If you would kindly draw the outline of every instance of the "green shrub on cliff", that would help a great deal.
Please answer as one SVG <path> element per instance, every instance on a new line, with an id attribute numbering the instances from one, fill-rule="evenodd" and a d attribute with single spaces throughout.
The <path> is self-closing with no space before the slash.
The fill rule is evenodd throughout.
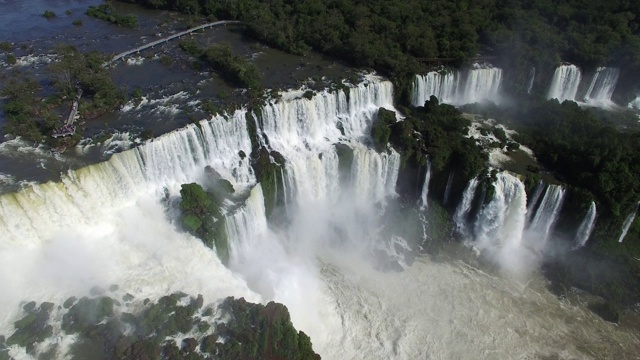
<path id="1" fill-rule="evenodd" d="M 208 247 L 215 248 L 222 262 L 226 264 L 228 261 L 228 246 L 225 219 L 221 211 L 222 202 L 226 196 L 232 194 L 234 190 L 230 183 L 223 179 L 216 179 L 215 192 L 207 192 L 199 185 L 195 183 L 183 184 L 180 191 L 181 197 L 180 208 L 182 212 L 182 224 L 186 230 L 203 241 Z"/>
<path id="2" fill-rule="evenodd" d="M 391 135 L 391 130 L 390 126 L 397 122 L 395 112 L 382 108 L 380 108 L 377 115 L 372 124 L 371 134 L 374 144 L 378 151 L 386 149 L 388 143 Z"/>

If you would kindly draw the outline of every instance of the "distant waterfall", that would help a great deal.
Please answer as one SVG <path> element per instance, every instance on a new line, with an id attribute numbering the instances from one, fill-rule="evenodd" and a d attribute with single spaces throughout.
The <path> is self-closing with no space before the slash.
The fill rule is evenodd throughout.
<path id="1" fill-rule="evenodd" d="M 478 102 L 487 101 L 500 102 L 500 90 L 503 78 L 502 69 L 475 64 L 473 68 L 464 73 L 456 71 L 437 72 L 433 71 L 423 75 L 417 75 L 413 83 L 412 104 L 415 106 L 422 106 L 432 95 L 437 97 L 441 103 L 446 103 L 454 105 L 461 105 Z"/>
<path id="2" fill-rule="evenodd" d="M 426 209 L 428 205 L 428 196 L 429 186 L 431 175 L 431 162 L 427 159 L 425 178 L 422 189 L 419 204 L 422 210 Z"/>
<path id="3" fill-rule="evenodd" d="M 561 102 L 567 100 L 571 100 L 575 101 L 578 88 L 582 78 L 581 69 L 574 65 L 560 65 L 555 71 L 549 90 L 547 98 L 551 99 L 554 98 Z"/>
<path id="4" fill-rule="evenodd" d="M 536 68 L 534 67 L 532 67 L 529 73 L 529 78 L 527 88 L 527 94 L 531 94 L 533 87 L 536 75 Z"/>
<path id="5" fill-rule="evenodd" d="M 635 211 L 628 216 L 623 224 L 620 237 L 619 238 L 619 243 L 622 243 L 627 234 L 637 215 L 637 208 L 640 204 L 636 206 L 636 211 Z"/>
<path id="6" fill-rule="evenodd" d="M 455 172 L 451 172 L 448 178 L 448 180 L 445 189 L 443 200 L 443 204 L 447 204 L 449 199 L 451 188 L 453 181 Z"/>
<path id="7" fill-rule="evenodd" d="M 546 190 L 545 194 L 530 223 L 528 229 L 529 239 L 535 247 L 539 250 L 543 248 L 559 215 L 566 191 L 562 186 L 556 185 L 549 185 Z"/>
<path id="8" fill-rule="evenodd" d="M 472 178 L 467 185 L 463 193 L 462 199 L 454 214 L 453 218 L 457 231 L 466 236 L 467 236 L 467 218 L 469 214 L 479 182 L 478 178 Z"/>
<path id="9" fill-rule="evenodd" d="M 576 243 L 576 247 L 581 247 L 585 245 L 591 235 L 594 228 L 597 213 L 596 208 L 596 204 L 592 201 L 588 211 L 587 212 L 576 233 L 576 238 L 575 236 Z"/>
<path id="10" fill-rule="evenodd" d="M 606 103 L 611 102 L 611 98 L 617 84 L 620 72 L 618 68 L 599 67 L 595 73 L 584 97 L 584 100 L 588 103 Z"/>
<path id="11" fill-rule="evenodd" d="M 413 86 L 412 103 L 415 106 L 423 106 L 426 100 L 429 100 L 430 96 L 436 96 L 441 103 L 448 103 L 453 101 L 458 91 L 460 81 L 460 77 L 458 71 L 448 71 L 444 73 L 432 71 L 424 75 L 416 75 Z"/>
<path id="12" fill-rule="evenodd" d="M 640 110 L 640 94 L 636 94 L 636 98 L 630 102 L 627 106 L 628 108 L 633 109 Z"/>
<path id="13" fill-rule="evenodd" d="M 526 195 L 524 184 L 517 178 L 509 173 L 497 173 L 497 178 L 493 185 L 494 187 L 494 194 L 492 200 L 481 209 L 478 215 L 474 230 L 475 236 L 475 246 L 481 250 L 487 250 L 495 252 L 505 248 L 511 249 L 520 247 L 523 232 L 525 224 L 526 204 Z"/>

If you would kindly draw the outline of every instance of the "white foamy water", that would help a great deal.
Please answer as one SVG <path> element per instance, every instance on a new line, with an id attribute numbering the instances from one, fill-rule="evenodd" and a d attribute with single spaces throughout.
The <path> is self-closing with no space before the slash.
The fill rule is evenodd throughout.
<path id="1" fill-rule="evenodd" d="M 638 336 L 603 321 L 583 307 L 560 301 L 544 288 L 545 281 L 537 277 L 524 283 L 489 274 L 458 261 L 451 263 L 435 263 L 425 259 L 418 259 L 412 266 L 400 273 L 377 273 L 349 261 L 348 270 L 329 266 L 323 267 L 322 276 L 334 300 L 332 304 L 339 316 L 344 331 L 331 334 L 327 351 L 322 358 L 337 359 L 506 359 L 596 359 L 635 358 L 640 345 Z"/>
<path id="2" fill-rule="evenodd" d="M 627 234 L 637 215 L 637 208 L 636 211 L 628 215 L 628 216 L 623 224 L 619 238 L 619 243 L 622 243 Z"/>
<path id="3" fill-rule="evenodd" d="M 584 97 L 586 103 L 596 106 L 612 106 L 611 98 L 617 84 L 620 72 L 618 68 L 599 67 L 594 74 L 589 86 Z"/>
<path id="4" fill-rule="evenodd" d="M 143 57 L 139 56 L 134 56 L 136 57 L 130 57 L 126 59 L 126 61 L 127 65 L 132 66 L 141 65 L 143 64 L 145 59 Z"/>
<path id="5" fill-rule="evenodd" d="M 554 98 L 561 102 L 568 100 L 576 100 L 577 91 L 582 78 L 581 69 L 574 65 L 560 65 L 555 71 L 547 96 L 550 99 Z"/>
<path id="6" fill-rule="evenodd" d="M 264 199 L 266 184 L 258 184 L 246 156 L 252 151 L 245 111 L 239 111 L 226 118 L 218 117 L 167 134 L 134 149 L 113 155 L 109 161 L 67 173 L 61 182 L 35 185 L 20 192 L 0 196 L 0 280 L 3 284 L 0 300 L 3 309 L 18 309 L 19 300 L 60 301 L 71 295 L 82 296 L 93 286 L 120 285 L 120 291 L 151 299 L 178 290 L 193 294 L 202 293 L 208 303 L 229 295 L 246 297 L 248 301 L 280 301 L 289 307 L 294 325 L 310 335 L 316 351 L 326 359 L 421 359 L 534 358 L 538 354 L 570 358 L 625 358 L 639 342 L 630 335 L 598 320 L 581 308 L 562 303 L 540 287 L 524 286 L 497 275 L 489 275 L 458 262 L 436 264 L 420 258 L 411 266 L 405 256 L 419 239 L 403 238 L 390 232 L 383 213 L 394 196 L 400 161 L 396 151 L 375 152 L 365 145 L 371 123 L 380 106 L 392 109 L 393 90 L 390 82 L 371 77 L 350 89 L 348 98 L 343 92 L 320 92 L 311 100 L 299 97 L 297 92 L 285 93 L 280 101 L 269 102 L 255 121 L 268 139 L 269 149 L 280 152 L 287 162 L 280 176 L 285 180 L 287 221 L 280 225 L 267 223 Z M 177 200 L 180 183 L 206 182 L 205 166 L 211 166 L 239 191 L 248 192 L 247 200 L 225 216 L 230 246 L 230 268 L 224 268 L 213 251 L 176 228 L 174 215 L 164 204 Z M 521 181 L 507 173 L 499 173 L 494 198 L 481 213 L 476 239 L 478 247 L 506 264 L 519 260 L 527 199 Z M 334 143 L 344 143 L 354 155 L 347 182 L 342 176 Z M 10 333 L 15 312 L 3 313 L 1 333 Z M 405 271 L 380 272 L 390 260 Z"/>
<path id="7" fill-rule="evenodd" d="M 143 96 L 140 100 L 133 99 L 126 103 L 121 109 L 122 112 L 139 111 L 143 109 L 148 109 L 153 113 L 161 113 L 169 115 L 178 113 L 179 111 L 178 107 L 181 105 L 182 101 L 188 98 L 189 94 L 183 90 L 175 94 L 169 95 L 156 99 L 152 99 Z"/>
<path id="8" fill-rule="evenodd" d="M 502 172 L 497 174 L 493 187 L 494 194 L 491 201 L 482 208 L 475 223 L 473 246 L 482 252 L 486 253 L 493 261 L 509 271 L 518 273 L 531 270 L 536 260 L 532 253 L 522 243 L 523 233 L 525 225 L 526 207 L 527 199 L 523 183 L 516 177 L 506 172 Z"/>
<path id="9" fill-rule="evenodd" d="M 587 212 L 576 233 L 575 239 L 576 241 L 576 247 L 581 247 L 585 245 L 591 235 L 594 228 L 597 214 L 595 202 L 592 201 L 588 211 Z"/>
<path id="10" fill-rule="evenodd" d="M 60 182 L 35 185 L 17 193 L 5 194 L 0 197 L 0 225 L 3 235 L 0 245 L 0 280 L 5 285 L 0 297 L 0 306 L 8 311 L 3 314 L 2 325 L 7 326 L 22 300 L 62 301 L 69 296 L 86 294 L 91 287 L 118 284 L 123 290 L 142 297 L 154 297 L 180 290 L 195 294 L 201 293 L 212 301 L 234 294 L 260 300 L 259 296 L 248 289 L 244 281 L 221 264 L 214 251 L 206 248 L 199 240 L 176 229 L 160 201 L 166 192 L 171 196 L 177 196 L 180 184 L 202 178 L 204 166 L 211 166 L 240 189 L 255 181 L 247 160 L 240 159 L 236 149 L 251 152 L 243 111 L 229 119 L 215 118 L 211 122 L 201 121 L 202 132 L 194 125 L 165 135 L 143 146 L 113 156 L 109 161 L 70 172 Z M 223 137 L 212 139 L 206 134 L 214 131 Z"/>
<path id="11" fill-rule="evenodd" d="M 563 203 L 566 191 L 562 186 L 556 185 L 548 185 L 544 195 L 528 227 L 528 239 L 530 243 L 535 249 L 540 250 L 544 249 L 547 241 L 559 216 L 560 211 Z"/>
<path id="12" fill-rule="evenodd" d="M 615 105 L 611 100 L 612 96 L 617 84 L 620 72 L 618 68 L 604 67 L 598 67 L 589 80 L 585 80 L 581 69 L 574 65 L 566 64 L 558 67 L 555 71 L 549 89 L 547 98 L 551 99 L 554 98 L 561 102 L 568 100 L 574 101 L 583 106 L 591 106 L 605 108 L 610 108 Z M 589 81 L 588 86 L 580 84 L 584 81 Z"/>
<path id="13" fill-rule="evenodd" d="M 428 197 L 429 187 L 431 176 L 431 163 L 427 158 L 426 170 L 425 175 L 425 179 L 423 183 L 419 204 L 422 210 L 426 209 L 428 205 Z"/>
<path id="14" fill-rule="evenodd" d="M 412 104 L 415 106 L 423 106 L 426 100 L 429 100 L 430 96 L 436 96 L 441 103 L 446 103 L 454 105 L 461 105 L 478 102 L 491 101 L 496 103 L 500 103 L 500 90 L 502 83 L 502 69 L 489 66 L 483 66 L 475 63 L 473 67 L 464 73 L 456 70 L 452 71 L 440 72 L 433 71 L 423 75 L 417 75 L 414 80 L 412 96 Z"/>
<path id="15" fill-rule="evenodd" d="M 479 179 L 476 177 L 469 181 L 463 193 L 462 199 L 455 212 L 453 218 L 457 231 L 458 231 L 465 236 L 468 236 L 467 223 L 467 218 L 471 209 L 472 204 L 474 199 L 477 188 L 479 184 Z"/>

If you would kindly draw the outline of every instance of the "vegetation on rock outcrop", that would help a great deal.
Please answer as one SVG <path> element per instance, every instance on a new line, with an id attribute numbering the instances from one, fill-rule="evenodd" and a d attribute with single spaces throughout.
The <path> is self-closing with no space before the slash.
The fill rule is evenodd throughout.
<path id="1" fill-rule="evenodd" d="M 218 306 L 205 304 L 202 295 L 194 297 L 179 292 L 161 297 L 156 302 L 136 300 L 131 294 L 124 295 L 121 300 L 103 295 L 96 297 L 69 298 L 62 307 L 46 302 L 39 305 L 32 301 L 24 305 L 22 317 L 14 323 L 14 332 L 8 337 L 0 336 L 0 359 L 10 359 L 8 347 L 15 346 L 25 349 L 26 353 L 38 358 L 107 359 L 288 359 L 312 360 L 321 358 L 313 350 L 309 337 L 302 331 L 296 331 L 292 324 L 288 310 L 284 305 L 272 302 L 265 305 L 250 303 L 242 299 L 227 298 Z M 56 341 L 50 341 L 52 337 L 73 336 L 67 354 L 63 353 Z M 56 323 L 53 311 L 62 314 L 61 323 Z"/>

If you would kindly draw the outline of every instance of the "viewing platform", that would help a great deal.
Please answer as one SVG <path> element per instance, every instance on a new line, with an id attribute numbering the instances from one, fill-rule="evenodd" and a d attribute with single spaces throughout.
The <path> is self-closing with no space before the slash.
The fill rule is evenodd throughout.
<path id="1" fill-rule="evenodd" d="M 131 54 L 136 53 L 151 47 L 158 45 L 194 32 L 199 30 L 208 28 L 220 25 L 233 24 L 240 24 L 242 21 L 226 20 L 222 20 L 201 25 L 172 35 L 152 42 L 148 43 L 127 51 L 114 55 L 111 60 L 102 65 L 105 67 Z"/>
<path id="2" fill-rule="evenodd" d="M 69 136 L 74 135 L 76 128 L 74 123 L 78 115 L 78 103 L 82 95 L 82 90 L 78 87 L 78 92 L 76 97 L 74 101 L 70 112 L 64 124 L 61 128 L 57 129 L 50 135 L 54 138 Z"/>

